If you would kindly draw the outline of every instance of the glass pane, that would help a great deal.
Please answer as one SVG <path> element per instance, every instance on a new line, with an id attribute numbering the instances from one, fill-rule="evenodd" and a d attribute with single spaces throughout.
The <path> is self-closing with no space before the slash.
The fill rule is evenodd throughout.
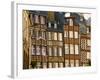
<path id="1" fill-rule="evenodd" d="M 54 55 L 55 56 L 57 56 L 57 47 L 53 47 Z"/>
<path id="2" fill-rule="evenodd" d="M 45 24 L 45 17 L 41 16 L 40 18 L 41 20 L 41 24 Z"/>
<path id="3" fill-rule="evenodd" d="M 70 60 L 70 63 L 71 67 L 74 67 L 74 60 Z"/>
<path id="4" fill-rule="evenodd" d="M 35 55 L 35 48 L 36 47 L 32 46 L 32 55 Z"/>
<path id="5" fill-rule="evenodd" d="M 49 68 L 52 68 L 52 63 L 49 63 Z"/>
<path id="6" fill-rule="evenodd" d="M 52 48 L 50 47 L 48 48 L 49 56 L 52 56 Z"/>
<path id="7" fill-rule="evenodd" d="M 58 40 L 61 41 L 62 41 L 62 33 L 58 33 Z"/>
<path id="8" fill-rule="evenodd" d="M 76 67 L 80 66 L 79 65 L 79 60 L 75 60 L 76 62 Z"/>
<path id="9" fill-rule="evenodd" d="M 73 20 L 71 19 L 69 19 L 69 26 L 73 26 Z"/>
<path id="10" fill-rule="evenodd" d="M 69 48 L 68 44 L 65 44 L 65 54 L 69 54 Z"/>
<path id="11" fill-rule="evenodd" d="M 63 63 L 59 63 L 60 68 L 62 68 L 63 67 Z"/>
<path id="12" fill-rule="evenodd" d="M 51 40 L 51 32 L 48 32 L 48 40 Z"/>
<path id="13" fill-rule="evenodd" d="M 42 55 L 46 55 L 46 47 L 42 47 Z"/>
<path id="14" fill-rule="evenodd" d="M 68 37 L 68 31 L 64 31 L 64 37 Z"/>
<path id="15" fill-rule="evenodd" d="M 35 23 L 39 23 L 39 19 L 38 15 L 35 15 Z"/>
<path id="16" fill-rule="evenodd" d="M 36 46 L 36 55 L 40 55 L 40 47 L 38 46 Z"/>
<path id="17" fill-rule="evenodd" d="M 87 52 L 87 59 L 90 59 L 90 52 Z"/>
<path id="18" fill-rule="evenodd" d="M 75 54 L 79 54 L 79 52 L 78 45 L 75 45 Z"/>
<path id="19" fill-rule="evenodd" d="M 62 48 L 59 48 L 59 56 L 62 56 Z"/>
<path id="20" fill-rule="evenodd" d="M 57 33 L 54 33 L 54 40 L 57 40 Z"/>
<path id="21" fill-rule="evenodd" d="M 75 38 L 78 38 L 78 32 L 74 32 L 75 36 Z"/>
<path id="22" fill-rule="evenodd" d="M 73 31 L 69 31 L 69 38 L 73 38 Z"/>
<path id="23" fill-rule="evenodd" d="M 74 49 L 73 44 L 70 44 L 70 54 L 74 54 Z"/>
<path id="24" fill-rule="evenodd" d="M 65 67 L 69 67 L 69 60 L 65 60 Z"/>
<path id="25" fill-rule="evenodd" d="M 43 63 L 43 68 L 47 68 L 47 63 Z"/>

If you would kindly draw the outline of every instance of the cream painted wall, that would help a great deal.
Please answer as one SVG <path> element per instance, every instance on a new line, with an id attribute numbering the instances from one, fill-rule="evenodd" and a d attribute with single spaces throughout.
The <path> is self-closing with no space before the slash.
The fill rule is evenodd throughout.
<path id="1" fill-rule="evenodd" d="M 98 25 L 98 27 L 97 25 L 95 29 L 96 31 L 95 35 L 96 37 L 95 41 L 96 51 L 98 52 L 97 56 L 98 56 L 97 62 L 98 60 L 98 66 L 97 73 L 90 73 L 90 74 L 88 73 L 84 74 L 86 73 L 82 74 L 73 74 L 59 75 L 61 76 L 57 75 L 59 76 L 45 77 L 39 78 L 39 77 L 35 79 L 34 78 L 24 79 L 17 79 L 20 80 L 100 80 L 100 67 L 99 69 L 100 65 L 100 57 L 99 59 L 100 55 L 100 44 L 99 46 L 100 42 L 100 37 L 98 37 L 98 34 L 100 34 L 100 21 L 99 23 L 100 19 L 100 7 L 99 2 L 100 4 L 99 0 L 26 0 L 29 1 L 34 1 L 34 3 L 43 4 L 52 4 L 61 5 L 65 5 L 65 6 L 73 4 L 74 5 L 80 6 L 84 6 L 88 7 L 90 6 L 97 7 L 98 11 L 97 9 Z M 1 36 L 0 41 L 0 80 L 13 80 L 10 77 L 10 72 L 11 68 L 10 70 L 11 60 L 10 62 L 11 58 L 11 47 L 10 49 L 11 45 L 11 0 L 1 0 L 0 3 L 0 38 Z"/>

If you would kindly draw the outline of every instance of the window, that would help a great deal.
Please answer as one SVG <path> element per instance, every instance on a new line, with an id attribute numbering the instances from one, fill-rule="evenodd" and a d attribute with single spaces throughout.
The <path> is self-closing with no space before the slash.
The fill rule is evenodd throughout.
<path id="1" fill-rule="evenodd" d="M 52 63 L 49 63 L 49 68 L 52 68 Z"/>
<path id="2" fill-rule="evenodd" d="M 74 32 L 75 38 L 78 38 L 78 32 Z"/>
<path id="3" fill-rule="evenodd" d="M 55 56 L 57 56 L 57 47 L 53 47 L 54 55 Z"/>
<path id="4" fill-rule="evenodd" d="M 73 31 L 69 31 L 69 38 L 73 38 Z"/>
<path id="5" fill-rule="evenodd" d="M 75 45 L 75 54 L 79 54 L 79 52 L 78 45 Z"/>
<path id="6" fill-rule="evenodd" d="M 88 46 L 91 46 L 91 42 L 92 41 L 88 40 L 87 41 Z"/>
<path id="7" fill-rule="evenodd" d="M 36 55 L 40 55 L 40 47 L 38 46 L 36 46 Z"/>
<path id="8" fill-rule="evenodd" d="M 76 64 L 76 67 L 80 66 L 79 65 L 79 60 L 75 60 Z"/>
<path id="9" fill-rule="evenodd" d="M 51 40 L 51 32 L 48 32 L 48 40 Z"/>
<path id="10" fill-rule="evenodd" d="M 55 68 L 58 68 L 58 63 L 53 63 L 55 64 Z"/>
<path id="11" fill-rule="evenodd" d="M 74 54 L 74 49 L 73 44 L 70 44 L 70 54 Z"/>
<path id="12" fill-rule="evenodd" d="M 65 60 L 65 67 L 69 67 L 69 60 Z"/>
<path id="13" fill-rule="evenodd" d="M 51 28 L 51 22 L 48 22 L 48 27 Z"/>
<path id="14" fill-rule="evenodd" d="M 63 63 L 59 63 L 59 65 L 62 69 L 63 66 Z"/>
<path id="15" fill-rule="evenodd" d="M 74 67 L 74 60 L 70 60 L 70 66 L 73 67 Z"/>
<path id="16" fill-rule="evenodd" d="M 69 19 L 69 26 L 73 26 L 73 19 Z"/>
<path id="17" fill-rule="evenodd" d="M 39 37 L 38 39 L 39 36 L 39 32 L 37 31 L 36 31 L 36 38 L 38 41 Z"/>
<path id="18" fill-rule="evenodd" d="M 62 41 L 62 33 L 58 33 L 58 40 L 61 41 Z"/>
<path id="19" fill-rule="evenodd" d="M 87 29 L 87 33 L 89 33 L 90 32 L 88 27 Z"/>
<path id="20" fill-rule="evenodd" d="M 42 39 L 45 39 L 45 32 L 42 31 Z"/>
<path id="21" fill-rule="evenodd" d="M 54 25 L 54 29 L 56 29 L 57 28 L 57 24 L 55 23 Z"/>
<path id="22" fill-rule="evenodd" d="M 41 23 L 41 24 L 45 24 L 45 17 L 43 16 L 40 17 Z"/>
<path id="23" fill-rule="evenodd" d="M 62 48 L 59 48 L 59 56 L 62 56 Z"/>
<path id="24" fill-rule="evenodd" d="M 55 31 L 54 36 L 54 40 L 57 40 L 57 33 Z"/>
<path id="25" fill-rule="evenodd" d="M 65 44 L 65 54 L 69 54 L 69 48 L 68 44 Z"/>
<path id="26" fill-rule="evenodd" d="M 32 55 L 35 55 L 35 48 L 36 47 L 32 46 Z"/>
<path id="27" fill-rule="evenodd" d="M 41 68 L 41 63 L 39 62 L 37 62 L 37 68 Z"/>
<path id="28" fill-rule="evenodd" d="M 68 31 L 64 31 L 64 37 L 68 37 Z"/>
<path id="29" fill-rule="evenodd" d="M 43 68 L 47 68 L 47 63 L 43 63 Z"/>
<path id="30" fill-rule="evenodd" d="M 42 55 L 46 55 L 46 47 L 42 47 Z"/>
<path id="31" fill-rule="evenodd" d="M 39 23 L 39 16 L 37 15 L 35 15 L 35 23 Z"/>
<path id="32" fill-rule="evenodd" d="M 87 52 L 87 59 L 90 59 L 90 52 Z"/>
<path id="33" fill-rule="evenodd" d="M 48 49 L 49 56 L 52 56 L 52 48 L 50 46 Z"/>

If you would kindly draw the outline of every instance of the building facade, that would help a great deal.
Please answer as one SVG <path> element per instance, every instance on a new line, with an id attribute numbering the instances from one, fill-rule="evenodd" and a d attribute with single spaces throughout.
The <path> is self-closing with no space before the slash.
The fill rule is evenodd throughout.
<path id="1" fill-rule="evenodd" d="M 90 39 L 91 41 L 90 34 L 90 26 L 86 26 L 81 32 L 81 26 L 79 22 L 77 23 L 75 22 L 76 16 L 72 15 L 68 17 L 64 17 L 65 13 L 59 12 L 53 12 L 39 11 L 23 10 L 23 69 L 27 69 L 36 68 L 36 69 L 41 68 L 56 68 L 71 67 L 88 66 L 92 65 L 91 64 L 90 49 Z M 85 35 L 84 33 L 85 30 Z"/>

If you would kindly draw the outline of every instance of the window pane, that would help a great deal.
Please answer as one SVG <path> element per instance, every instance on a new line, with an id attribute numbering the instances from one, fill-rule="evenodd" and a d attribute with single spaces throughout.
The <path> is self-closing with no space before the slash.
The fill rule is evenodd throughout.
<path id="1" fill-rule="evenodd" d="M 92 41 L 88 40 L 87 41 L 88 46 L 91 46 L 91 42 Z"/>
<path id="2" fill-rule="evenodd" d="M 62 41 L 62 33 L 58 33 L 58 40 L 61 41 Z"/>
<path id="3" fill-rule="evenodd" d="M 52 68 L 52 63 L 49 63 L 49 68 Z"/>
<path id="4" fill-rule="evenodd" d="M 64 37 L 68 37 L 68 31 L 64 31 Z"/>
<path id="5" fill-rule="evenodd" d="M 69 54 L 69 48 L 68 44 L 65 44 L 65 54 Z"/>
<path id="6" fill-rule="evenodd" d="M 70 60 L 70 63 L 71 67 L 74 67 L 74 60 Z"/>
<path id="7" fill-rule="evenodd" d="M 70 54 L 74 54 L 74 49 L 73 44 L 70 44 Z"/>
<path id="8" fill-rule="evenodd" d="M 39 62 L 37 62 L 37 68 L 41 68 L 41 63 Z"/>
<path id="9" fill-rule="evenodd" d="M 42 55 L 46 55 L 46 47 L 42 47 Z"/>
<path id="10" fill-rule="evenodd" d="M 57 33 L 54 33 L 54 40 L 57 40 Z"/>
<path id="11" fill-rule="evenodd" d="M 62 56 L 62 48 L 59 48 L 59 56 Z"/>
<path id="12" fill-rule="evenodd" d="M 52 48 L 50 47 L 48 48 L 49 56 L 52 56 Z"/>
<path id="13" fill-rule="evenodd" d="M 78 45 L 75 45 L 75 54 L 79 54 L 79 52 Z"/>
<path id="14" fill-rule="evenodd" d="M 90 57 L 90 52 L 87 52 L 87 59 L 90 59 L 91 55 Z"/>
<path id="15" fill-rule="evenodd" d="M 78 32 L 74 32 L 75 38 L 78 38 Z"/>
<path id="16" fill-rule="evenodd" d="M 51 40 L 51 32 L 48 32 L 48 40 Z"/>
<path id="17" fill-rule="evenodd" d="M 39 23 L 39 19 L 38 15 L 35 15 L 35 23 Z"/>
<path id="18" fill-rule="evenodd" d="M 32 46 L 32 55 L 35 55 L 35 48 L 36 47 Z"/>
<path id="19" fill-rule="evenodd" d="M 80 66 L 79 65 L 79 60 L 75 60 L 76 62 L 76 67 Z"/>
<path id="20" fill-rule="evenodd" d="M 43 68 L 47 68 L 47 63 L 43 63 Z"/>
<path id="21" fill-rule="evenodd" d="M 40 55 L 40 47 L 38 46 L 36 46 L 36 55 Z"/>
<path id="22" fill-rule="evenodd" d="M 57 24 L 55 22 L 54 26 L 55 30 L 57 28 Z"/>
<path id="23" fill-rule="evenodd" d="M 58 68 L 58 63 L 53 63 L 55 64 L 55 68 Z"/>
<path id="24" fill-rule="evenodd" d="M 72 26 L 73 26 L 73 20 L 71 19 L 69 19 L 69 25 Z"/>
<path id="25" fill-rule="evenodd" d="M 53 47 L 54 55 L 55 56 L 57 56 L 57 47 Z"/>
<path id="26" fill-rule="evenodd" d="M 69 31 L 69 38 L 73 38 L 73 31 Z"/>
<path id="27" fill-rule="evenodd" d="M 69 67 L 69 60 L 65 60 L 65 67 Z"/>
<path id="28" fill-rule="evenodd" d="M 51 28 L 51 22 L 48 22 L 48 27 Z"/>
<path id="29" fill-rule="evenodd" d="M 60 68 L 62 68 L 63 67 L 63 63 L 59 63 Z"/>
<path id="30" fill-rule="evenodd" d="M 41 16 L 41 18 L 40 16 L 41 24 L 45 24 L 45 17 Z"/>

